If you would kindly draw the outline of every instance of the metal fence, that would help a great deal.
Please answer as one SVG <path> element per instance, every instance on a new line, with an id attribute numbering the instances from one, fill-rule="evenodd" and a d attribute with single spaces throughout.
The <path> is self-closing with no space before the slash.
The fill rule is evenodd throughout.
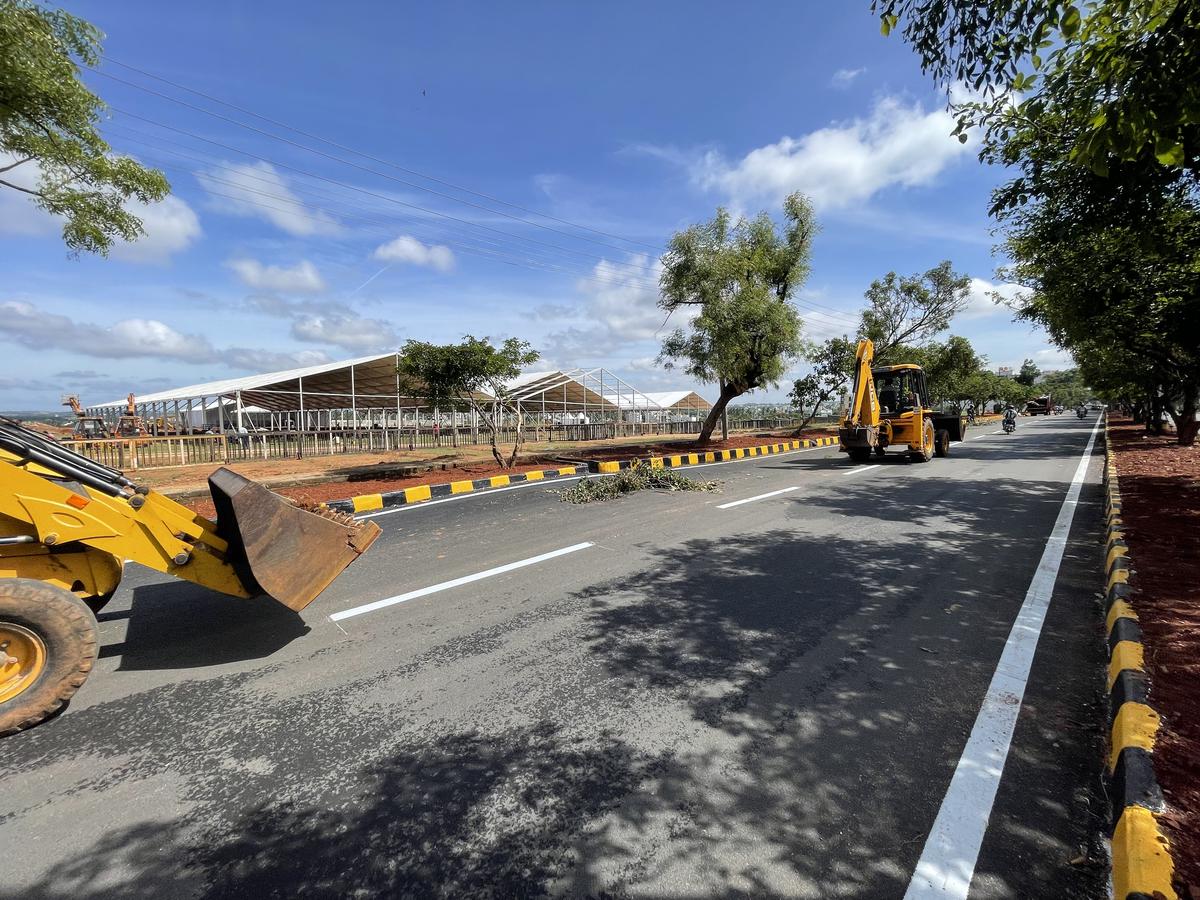
<path id="1" fill-rule="evenodd" d="M 309 432 L 254 432 L 213 435 L 187 435 L 64 441 L 63 445 L 97 462 L 122 470 L 129 470 L 256 460 L 289 459 L 304 457 L 487 445 L 491 438 L 486 429 L 424 426 L 404 428 L 335 429 Z M 589 424 L 533 424 L 525 429 L 525 442 L 609 440 L 626 437 L 699 434 L 700 421 L 637 423 L 609 421 Z M 795 421 L 773 419 L 730 422 L 731 430 L 756 430 L 794 427 Z M 516 430 L 503 429 L 498 437 L 501 444 L 513 442 Z"/>

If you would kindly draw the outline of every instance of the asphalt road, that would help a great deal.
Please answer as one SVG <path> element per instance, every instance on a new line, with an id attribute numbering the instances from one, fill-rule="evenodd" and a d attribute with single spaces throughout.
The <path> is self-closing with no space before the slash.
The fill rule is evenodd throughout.
<path id="1" fill-rule="evenodd" d="M 722 482 L 720 493 L 644 493 L 586 507 L 560 502 L 551 483 L 407 508 L 375 518 L 385 532 L 368 554 L 299 617 L 271 602 L 232 600 L 134 568 L 101 619 L 101 660 L 65 715 L 0 744 L 0 897 L 326 897 L 901 897 L 905 893 L 1094 424 L 1063 416 L 1023 422 L 1012 437 L 981 426 L 945 460 L 856 467 L 828 448 L 690 470 Z M 971 885 L 971 898 L 1102 897 L 1103 632 L 1099 598 L 1102 453 L 1091 461 Z M 582 544 L 570 552 L 334 621 L 329 616 Z"/>

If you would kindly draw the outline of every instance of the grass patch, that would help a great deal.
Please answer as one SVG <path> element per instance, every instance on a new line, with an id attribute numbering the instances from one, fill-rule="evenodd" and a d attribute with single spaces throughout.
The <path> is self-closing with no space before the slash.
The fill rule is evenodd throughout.
<path id="1" fill-rule="evenodd" d="M 719 482 L 690 478 L 671 469 L 652 467 L 636 461 L 630 468 L 621 471 L 615 475 L 583 479 L 570 488 L 558 492 L 561 501 L 579 504 L 612 499 L 637 491 L 649 489 L 669 491 L 699 491 L 714 492 L 719 489 Z"/>

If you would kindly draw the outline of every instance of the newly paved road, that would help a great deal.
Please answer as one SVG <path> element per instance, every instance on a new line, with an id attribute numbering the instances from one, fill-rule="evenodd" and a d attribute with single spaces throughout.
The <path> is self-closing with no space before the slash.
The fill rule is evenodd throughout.
<path id="1" fill-rule="evenodd" d="M 901 897 L 907 888 L 1095 422 L 1059 417 L 1028 421 L 1011 437 L 981 427 L 946 460 L 853 467 L 834 450 L 801 452 L 692 470 L 723 482 L 720 493 L 645 493 L 587 507 L 562 503 L 548 484 L 404 509 L 376 519 L 385 532 L 370 553 L 299 617 L 268 601 L 235 601 L 131 567 L 121 593 L 101 615 L 102 659 L 65 715 L 0 744 L 0 897 L 352 897 Z M 1100 453 L 1092 457 L 971 887 L 971 898 L 1101 897 L 1102 633 L 1099 600 Z M 583 543 L 590 547 L 334 622 L 335 613 Z M 724 508 L 727 503 L 787 489 L 767 498 Z"/>

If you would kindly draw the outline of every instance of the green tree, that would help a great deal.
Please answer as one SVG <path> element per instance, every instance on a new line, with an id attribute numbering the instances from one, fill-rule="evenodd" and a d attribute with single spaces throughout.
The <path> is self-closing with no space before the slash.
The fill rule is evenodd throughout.
<path id="1" fill-rule="evenodd" d="M 93 25 L 64 11 L 48 9 L 28 0 L 0 0 L 0 187 L 28 194 L 39 208 L 63 218 L 62 239 L 74 255 L 82 251 L 106 255 L 114 240 L 135 241 L 145 233 L 140 220 L 125 208 L 128 201 L 156 202 L 166 196 L 170 186 L 161 172 L 143 167 L 131 158 L 114 155 L 96 129 L 104 104 L 79 81 L 80 65 L 94 67 L 99 59 L 102 35 Z M 31 173 L 28 179 L 13 178 L 24 167 Z"/>
<path id="2" fill-rule="evenodd" d="M 872 282 L 865 294 L 868 305 L 862 313 L 858 338 L 869 338 L 874 342 L 877 365 L 914 361 L 903 357 L 908 347 L 925 343 L 947 328 L 954 315 L 965 307 L 969 292 L 970 278 L 955 272 L 948 260 L 922 274 L 899 276 L 894 272 Z"/>
<path id="3" fill-rule="evenodd" d="M 924 68 L 955 98 L 955 86 L 968 85 L 976 94 L 975 100 L 953 103 L 959 119 L 958 133 L 965 142 L 967 129 L 981 125 L 989 142 L 1002 146 L 1013 131 L 1036 127 L 1048 108 L 1065 118 L 1071 138 L 1067 156 L 1104 174 L 1112 160 L 1153 162 L 1196 170 L 1200 163 L 1200 6 L 1192 0 L 1034 0 L 983 2 L 976 0 L 872 0 L 885 34 L 898 27 L 920 57 Z"/>
<path id="4" fill-rule="evenodd" d="M 1018 373 L 1014 378 L 1017 383 L 1022 385 L 1027 388 L 1032 388 L 1041 374 L 1040 370 L 1031 359 L 1025 359 Z"/>
<path id="5" fill-rule="evenodd" d="M 687 328 L 677 329 L 664 340 L 659 360 L 667 369 L 680 364 L 691 377 L 719 385 L 719 395 L 702 428 L 696 443 L 706 444 L 729 401 L 749 391 L 776 384 L 800 349 L 801 320 L 790 297 L 808 275 L 812 241 L 817 229 L 809 201 L 797 192 L 784 200 L 784 226 L 781 232 L 766 213 L 734 223 L 723 208 L 711 221 L 693 226 L 674 235 L 663 258 L 660 305 L 669 315 L 684 308 L 699 310 Z"/>
<path id="6" fill-rule="evenodd" d="M 810 343 L 804 347 L 802 354 L 812 365 L 812 372 L 796 380 L 788 397 L 802 419 L 796 433 L 803 430 L 819 412 L 822 406 L 837 397 L 853 373 L 857 345 L 843 335 L 820 343 Z"/>
<path id="7" fill-rule="evenodd" d="M 510 338 L 497 348 L 486 338 L 480 339 L 467 335 L 461 343 L 442 345 L 410 340 L 402 348 L 397 366 L 401 389 L 413 396 L 423 397 L 436 407 L 453 410 L 463 408 L 473 410 L 489 432 L 492 453 L 498 464 L 507 469 L 514 463 L 524 441 L 524 424 L 521 409 L 506 385 L 520 374 L 522 368 L 536 362 L 540 355 L 528 342 Z M 500 437 L 508 422 L 514 423 L 512 447 L 507 458 L 500 453 L 499 445 Z"/>

